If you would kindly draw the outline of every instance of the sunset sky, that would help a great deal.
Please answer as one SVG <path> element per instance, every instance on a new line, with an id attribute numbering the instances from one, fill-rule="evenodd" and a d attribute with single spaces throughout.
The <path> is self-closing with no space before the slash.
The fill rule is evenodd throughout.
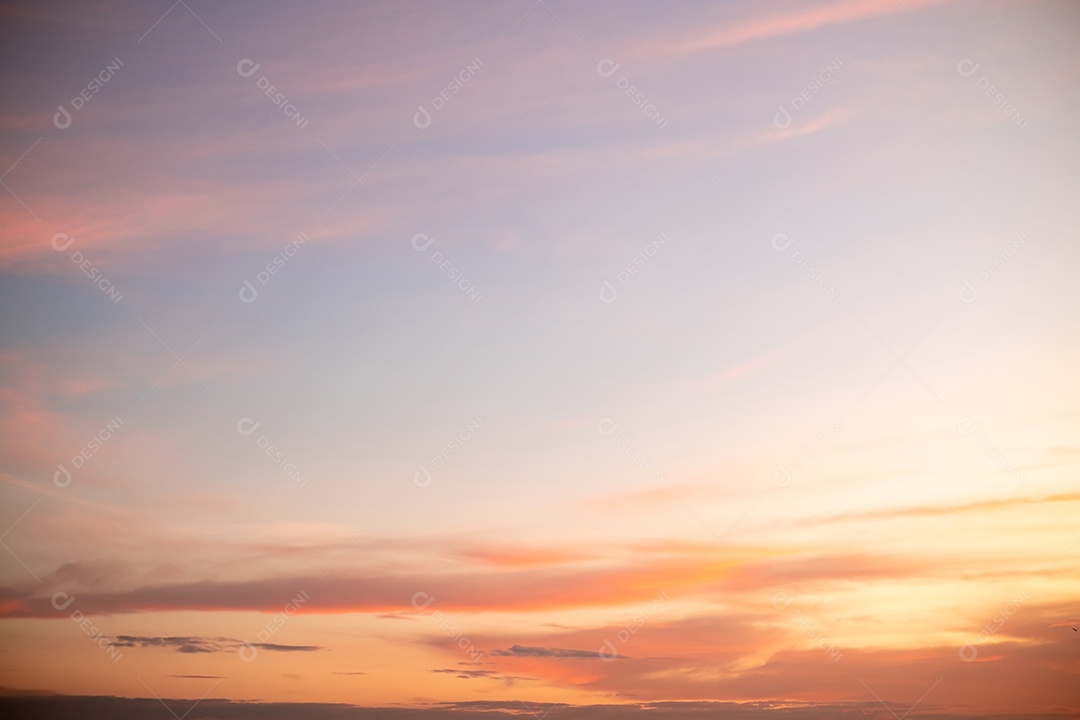
<path id="1" fill-rule="evenodd" d="M 108 0 L 4 4 L 2 19 L 0 245 L 0 706 L 16 714 L 47 706 L 59 717 L 286 717 L 304 702 L 303 717 L 551 719 L 1080 717 L 1080 133 L 1080 5 L 1068 1 L 824 0 L 820 2 L 444 2 Z"/>

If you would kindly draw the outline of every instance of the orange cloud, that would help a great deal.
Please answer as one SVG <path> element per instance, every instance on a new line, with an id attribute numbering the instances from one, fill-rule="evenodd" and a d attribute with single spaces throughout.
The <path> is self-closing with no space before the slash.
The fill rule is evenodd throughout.
<path id="1" fill-rule="evenodd" d="M 1015 497 L 990 499 L 954 505 L 926 506 L 862 511 L 802 520 L 796 524 L 809 525 L 887 519 L 905 517 L 936 516 L 982 512 L 990 510 L 999 510 L 1044 503 L 1063 503 L 1080 502 L 1080 493 L 1061 493 L 1042 497 Z"/>
<path id="2" fill-rule="evenodd" d="M 467 550 L 482 563 L 476 570 L 426 573 L 417 558 L 406 562 L 386 553 L 375 539 L 365 544 L 376 555 L 368 559 L 357 549 L 357 562 L 363 557 L 368 567 L 342 566 L 323 578 L 306 574 L 255 575 L 251 569 L 282 571 L 282 565 L 273 566 L 256 556 L 238 555 L 249 576 L 240 580 L 228 566 L 213 566 L 224 580 L 208 579 L 206 565 L 199 566 L 202 575 L 174 564 L 169 566 L 175 582 L 151 585 L 140 582 L 138 569 L 115 563 L 91 575 L 71 575 L 80 563 L 69 563 L 38 585 L 9 589 L 5 599 L 18 601 L 7 609 L 8 617 L 55 617 L 49 598 L 57 588 L 78 593 L 83 611 L 104 614 L 179 610 L 277 612 L 282 601 L 302 590 L 311 595 L 302 612 L 321 614 L 352 613 L 411 613 L 425 610 L 414 603 L 416 593 L 433 600 L 441 611 L 516 613 L 641 606 L 663 593 L 674 598 L 732 605 L 747 593 L 755 594 L 753 604 L 763 602 L 756 595 L 773 588 L 804 589 L 909 577 L 943 577 L 953 573 L 960 560 L 933 564 L 924 558 L 865 554 L 816 554 L 664 543 L 630 552 L 620 562 L 565 564 L 573 556 L 558 550 L 548 553 L 523 549 L 506 553 L 475 548 Z M 221 554 L 220 542 L 186 545 L 189 553 Z M 308 553 L 289 560 L 310 567 L 315 555 Z M 113 520 L 98 529 L 82 529 L 79 533 L 111 531 Z M 341 555 L 339 548 L 326 557 Z M 73 586 L 73 576 L 83 581 Z"/>
<path id="3" fill-rule="evenodd" d="M 488 565 L 507 568 L 532 568 L 568 564 L 597 558 L 595 554 L 565 549 L 528 548 L 524 547 L 475 547 L 461 550 L 461 554 L 466 558 L 479 561 Z"/>
<path id="4" fill-rule="evenodd" d="M 470 641 L 487 650 L 481 665 L 501 675 L 527 675 L 590 697 L 597 692 L 623 701 L 783 699 L 785 703 L 866 702 L 869 716 L 889 717 L 887 707 L 901 716 L 927 691 L 934 690 L 914 714 L 950 712 L 968 715 L 1000 710 L 1053 712 L 1076 704 L 1080 667 L 1075 661 L 1075 644 L 1045 629 L 1049 621 L 1066 610 L 1060 605 L 1031 606 L 1009 621 L 1010 640 L 986 647 L 973 662 L 965 661 L 959 646 L 937 646 L 914 649 L 842 648 L 834 655 L 808 641 L 803 628 L 785 613 L 769 607 L 749 612 L 723 612 L 672 619 L 667 608 L 593 628 L 540 630 L 524 635 L 469 633 Z M 437 637 L 430 642 L 450 653 L 461 652 Z"/>

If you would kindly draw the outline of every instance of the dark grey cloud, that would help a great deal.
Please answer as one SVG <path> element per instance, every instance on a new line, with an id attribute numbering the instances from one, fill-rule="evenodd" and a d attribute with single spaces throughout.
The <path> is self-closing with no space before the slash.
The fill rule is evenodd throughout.
<path id="1" fill-rule="evenodd" d="M 112 646 L 129 648 L 140 647 L 161 647 L 174 648 L 178 652 L 188 654 L 213 653 L 223 650 L 223 643 L 229 642 L 227 638 L 210 638 L 186 636 L 172 636 L 162 637 L 118 635 L 111 639 Z"/>
<path id="2" fill-rule="evenodd" d="M 460 678 L 466 679 L 490 677 L 497 676 L 499 672 L 492 670 L 467 670 L 448 668 L 431 670 L 432 672 L 446 674 L 452 674 Z"/>
<path id="3" fill-rule="evenodd" d="M 596 651 L 556 648 L 535 647 L 525 646 L 515 644 L 507 649 L 498 649 L 491 652 L 492 655 L 499 656 L 534 657 L 540 657 L 562 659 L 601 659 L 600 654 Z"/>
<path id="4" fill-rule="evenodd" d="M 279 652 L 308 652 L 321 650 L 321 646 L 297 645 L 288 645 L 269 643 L 246 643 L 240 640 L 222 637 L 172 636 L 140 636 L 118 635 L 110 639 L 110 644 L 117 647 L 131 648 L 140 647 L 157 647 L 172 648 L 181 653 L 188 654 L 199 654 L 238 650 L 239 648 L 249 646 L 263 650 Z"/>
<path id="5" fill-rule="evenodd" d="M 512 684 L 517 681 L 535 681 L 537 678 L 502 674 L 494 670 L 466 670 L 460 669 L 447 668 L 431 670 L 432 672 L 452 675 L 459 679 L 495 679 L 508 684 Z"/>
<path id="6" fill-rule="evenodd" d="M 300 645 L 289 645 L 266 643 L 250 643 L 251 646 L 261 649 L 280 652 L 310 652 L 324 649 L 320 646 Z"/>

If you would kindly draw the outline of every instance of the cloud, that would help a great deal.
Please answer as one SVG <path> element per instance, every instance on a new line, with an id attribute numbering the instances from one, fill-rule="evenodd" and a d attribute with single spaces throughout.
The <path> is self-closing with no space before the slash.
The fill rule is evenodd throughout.
<path id="1" fill-rule="evenodd" d="M 185 636 L 176 636 L 164 637 L 119 635 L 112 638 L 110 645 L 129 648 L 138 647 L 156 647 L 173 648 L 178 652 L 186 654 L 200 654 L 232 651 L 249 646 L 265 650 L 279 652 L 308 652 L 322 650 L 320 646 L 296 645 L 287 645 L 268 643 L 249 643 L 239 640 L 221 637 L 209 638 Z"/>
<path id="2" fill-rule="evenodd" d="M 798 522 L 799 525 L 811 525 L 844 522 L 891 519 L 905 517 L 940 516 L 991 511 L 1044 503 L 1069 503 L 1080 502 L 1080 493 L 1070 492 L 1037 497 L 1026 496 L 988 499 L 953 505 L 927 505 L 851 512 L 823 517 L 805 519 Z"/>
<path id="3" fill-rule="evenodd" d="M 506 684 L 512 684 L 517 681 L 535 681 L 537 678 L 501 674 L 497 671 L 493 670 L 468 670 L 448 668 L 442 669 L 434 669 L 432 672 L 443 674 L 452 675 L 459 679 L 471 680 L 476 679 L 488 679 L 497 680 Z"/>
<path id="4" fill-rule="evenodd" d="M 738 593 L 759 592 L 775 586 L 825 587 L 906 578 L 950 579 L 962 563 L 969 574 L 983 570 L 996 575 L 1033 570 L 1019 562 L 1010 567 L 998 559 L 991 564 L 979 556 L 929 559 L 913 553 L 808 552 L 799 548 L 745 548 L 673 541 L 628 547 L 631 553 L 605 564 L 448 571 L 425 573 L 397 570 L 394 577 L 375 568 L 358 568 L 323 578 L 295 575 L 227 581 L 193 580 L 164 585 L 131 586 L 135 570 L 111 567 L 111 583 L 99 578 L 90 589 L 72 588 L 69 580 L 54 574 L 46 576 L 43 584 L 0 587 L 0 617 L 58 617 L 51 594 L 60 588 L 77 596 L 82 613 L 104 615 L 154 611 L 236 611 L 277 612 L 301 588 L 319 588 L 302 607 L 303 614 L 359 613 L 386 616 L 415 616 L 414 593 L 421 590 L 434 600 L 434 607 L 442 611 L 537 612 L 584 608 L 643 606 L 653 601 L 661 590 L 673 596 L 721 601 Z M 95 590 L 102 587 L 127 587 L 123 590 Z M 200 652 L 198 643 L 186 652 Z"/>
<path id="5" fill-rule="evenodd" d="M 498 676 L 497 672 L 493 670 L 467 670 L 448 668 L 442 669 L 435 669 L 431 672 L 446 674 L 452 674 L 463 679 L 468 679 L 489 677 Z"/>
<path id="6" fill-rule="evenodd" d="M 767 607 L 674 619 L 656 614 L 620 636 L 623 625 L 540 632 L 530 638 L 536 645 L 518 645 L 488 655 L 496 670 L 524 671 L 551 686 L 582 689 L 640 701 L 662 701 L 674 697 L 705 700 L 738 700 L 746 698 L 784 698 L 793 702 L 811 703 L 822 698 L 856 700 L 872 697 L 860 679 L 901 715 L 939 678 L 945 678 L 922 710 L 950 706 L 976 712 L 1064 707 L 1070 701 L 1070 688 L 1080 683 L 1080 670 L 1070 659 L 1075 653 L 1075 633 L 1062 623 L 1074 608 L 1069 602 L 1044 605 L 1025 604 L 999 624 L 994 612 L 974 612 L 937 628 L 937 637 L 953 639 L 928 646 L 899 647 L 866 647 L 867 638 L 849 634 L 856 646 L 843 644 L 830 653 L 831 622 L 807 632 L 803 619 L 828 620 L 826 615 L 807 610 L 797 621 L 790 610 L 780 612 L 766 602 Z M 598 647 L 606 638 L 623 662 L 580 664 L 596 654 L 559 648 Z M 470 638 L 480 646 L 498 647 L 504 638 L 474 633 Z M 989 621 L 996 630 L 989 636 L 979 634 Z"/>
<path id="7" fill-rule="evenodd" d="M 731 21 L 716 27 L 658 45 L 647 54 L 655 56 L 674 56 L 685 55 L 739 45 L 749 42 L 787 36 L 807 32 L 831 25 L 873 18 L 882 19 L 900 5 L 909 13 L 921 6 L 940 4 L 946 0 L 906 0 L 902 4 L 895 0 L 847 0 L 829 5 L 800 7 L 796 9 L 787 8 L 776 13 Z"/>
<path id="8" fill-rule="evenodd" d="M 117 647 L 160 647 L 175 648 L 177 652 L 188 654 L 211 653 L 218 652 L 223 649 L 222 642 L 231 642 L 224 638 L 176 637 L 151 637 L 119 635 L 112 638 L 111 644 Z"/>
<path id="9" fill-rule="evenodd" d="M 526 657 L 541 657 L 562 659 L 567 658 L 582 659 L 600 659 L 600 654 L 596 651 L 591 651 L 557 648 L 536 647 L 522 646 L 516 644 L 507 649 L 499 649 L 492 651 L 490 655 L 501 656 Z"/>
<path id="10" fill-rule="evenodd" d="M 507 546 L 497 547 L 473 547 L 465 548 L 461 552 L 464 557 L 497 567 L 514 568 L 526 568 L 561 565 L 595 559 L 595 553 L 587 553 L 583 551 L 558 548 L 527 548 Z"/>
<path id="11" fill-rule="evenodd" d="M 280 652 L 311 652 L 323 649 L 321 646 L 299 645 L 287 645 L 268 643 L 250 643 L 251 646 L 261 649 Z"/>
<path id="12" fill-rule="evenodd" d="M 862 720 L 875 717 L 893 717 L 877 701 L 853 702 L 668 702 L 580 705 L 559 704 L 554 716 L 584 720 L 698 720 L 711 717 L 721 717 L 731 720 Z M 317 720 L 448 720 L 522 720 L 522 707 L 554 707 L 549 703 L 530 700 L 449 702 L 421 708 L 369 707 L 327 703 L 243 702 L 209 698 L 199 702 L 200 715 L 207 717 L 227 717 L 236 720 L 284 720 L 301 716 Z M 136 720 L 157 715 L 163 701 L 168 706 L 183 705 L 185 701 L 170 699 L 74 696 L 57 695 L 53 696 L 0 696 L 0 712 L 9 717 L 39 717 L 62 718 L 108 717 L 114 720 Z M 996 720 L 1064 720 L 1075 716 L 1070 710 L 1048 709 L 1041 711 L 1019 712 L 997 711 L 979 713 L 980 717 Z M 944 712 L 921 705 L 907 713 L 909 707 L 900 707 L 899 712 L 914 720 L 941 720 L 964 717 L 960 712 Z"/>
<path id="13" fill-rule="evenodd" d="M 665 504 L 683 502 L 690 498 L 703 498 L 716 491 L 703 484 L 691 484 L 685 483 L 660 486 L 651 486 L 644 489 L 603 494 L 588 500 L 589 507 L 601 511 L 619 514 L 637 511 L 655 512 L 656 508 Z"/>
<path id="14" fill-rule="evenodd" d="M 636 565 L 622 562 L 604 567 L 557 569 L 536 568 L 500 571 L 441 573 L 436 575 L 421 575 L 397 571 L 396 578 L 374 571 L 324 578 L 320 583 L 316 577 L 284 577 L 231 581 L 198 581 L 142 587 L 118 591 L 78 592 L 79 606 L 85 614 L 107 614 L 176 610 L 250 610 L 273 613 L 281 609 L 281 599 L 294 596 L 297 588 L 320 587 L 303 606 L 303 613 L 379 613 L 416 612 L 412 602 L 413 593 L 420 588 L 433 597 L 441 610 L 497 610 L 503 612 L 603 606 L 646 602 L 662 587 L 692 588 L 706 580 L 712 583 L 734 572 L 736 561 L 728 559 L 720 561 L 715 558 L 701 561 L 690 574 L 684 571 L 695 558 L 689 558 L 681 568 L 666 558 Z M 57 617 L 50 595 L 34 586 L 21 593 L 11 588 L 0 588 L 0 597 L 13 601 L 0 606 L 0 617 Z"/>
<path id="15" fill-rule="evenodd" d="M 806 343 L 802 341 L 790 342 L 737 363 L 732 364 L 708 374 L 693 381 L 692 388 L 697 394 L 705 394 L 715 392 L 725 388 L 745 377 L 760 373 L 776 365 L 790 357 L 800 350 Z"/>

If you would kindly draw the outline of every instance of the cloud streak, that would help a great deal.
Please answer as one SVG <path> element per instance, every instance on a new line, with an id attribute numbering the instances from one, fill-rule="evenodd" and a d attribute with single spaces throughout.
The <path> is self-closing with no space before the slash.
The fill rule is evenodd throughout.
<path id="1" fill-rule="evenodd" d="M 300 645 L 287 645 L 268 643 L 250 643 L 239 640 L 221 637 L 208 638 L 204 637 L 163 637 L 118 635 L 110 639 L 112 646 L 130 648 L 149 648 L 156 647 L 169 648 L 183 654 L 203 654 L 232 651 L 245 647 L 253 647 L 274 652 L 312 652 L 324 649 L 318 646 Z"/>

